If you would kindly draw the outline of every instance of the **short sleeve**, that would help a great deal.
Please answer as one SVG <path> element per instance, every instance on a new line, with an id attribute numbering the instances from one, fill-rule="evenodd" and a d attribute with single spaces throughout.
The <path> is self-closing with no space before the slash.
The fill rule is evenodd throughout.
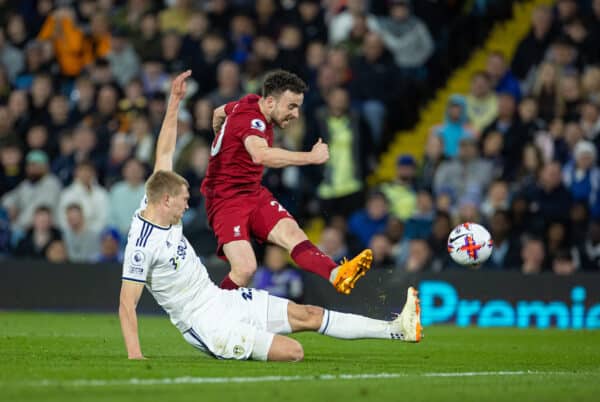
<path id="1" fill-rule="evenodd" d="M 141 283 L 145 283 L 150 268 L 152 263 L 153 253 L 150 249 L 142 246 L 135 246 L 130 249 L 126 250 L 123 265 L 122 279 L 125 280 Z"/>
<path id="2" fill-rule="evenodd" d="M 243 124 L 242 125 L 241 129 L 241 140 L 243 141 L 249 136 L 253 135 L 258 136 L 267 140 L 268 142 L 267 127 L 266 123 L 264 119 L 256 116 L 253 116 L 239 123 Z"/>
<path id="3" fill-rule="evenodd" d="M 227 103 L 225 106 L 225 111 L 226 115 L 227 115 L 231 114 L 233 110 L 238 103 L 238 101 L 234 101 Z"/>

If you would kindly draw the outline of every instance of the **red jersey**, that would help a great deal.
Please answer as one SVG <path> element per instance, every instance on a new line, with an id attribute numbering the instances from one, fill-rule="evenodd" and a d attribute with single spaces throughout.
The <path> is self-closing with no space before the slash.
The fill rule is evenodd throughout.
<path id="1" fill-rule="evenodd" d="M 265 139 L 270 147 L 273 143 L 273 129 L 272 124 L 268 123 L 259 108 L 258 103 L 260 96 L 252 94 L 246 96 L 235 102 L 228 103 L 225 107 L 226 118 L 218 134 L 214 139 L 211 148 L 211 154 L 206 175 L 202 182 L 201 191 L 206 198 L 223 198 L 227 199 L 242 194 L 256 194 L 260 190 L 264 167 L 254 163 L 244 144 L 245 139 L 252 134 Z"/>

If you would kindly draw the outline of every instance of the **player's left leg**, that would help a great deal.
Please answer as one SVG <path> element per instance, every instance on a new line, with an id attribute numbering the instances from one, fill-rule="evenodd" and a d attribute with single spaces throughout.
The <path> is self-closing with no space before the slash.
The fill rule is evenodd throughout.
<path id="1" fill-rule="evenodd" d="M 420 322 L 420 307 L 416 289 L 409 287 L 405 305 L 402 311 L 395 320 L 391 321 L 378 320 L 354 314 L 342 313 L 308 305 L 300 305 L 289 301 L 288 308 L 288 321 L 292 332 L 309 331 L 317 331 L 322 334 L 338 338 L 347 339 L 372 338 L 395 339 L 418 342 L 422 339 L 422 328 Z"/>
<path id="2" fill-rule="evenodd" d="M 268 240 L 273 243 L 279 245 L 289 251 L 292 258 L 297 265 L 305 270 L 316 274 L 331 282 L 340 293 L 349 294 L 354 287 L 358 279 L 365 275 L 370 268 L 372 260 L 372 250 L 366 249 L 351 260 L 345 260 L 339 265 L 328 256 L 320 251 L 307 237 L 294 219 L 290 218 L 283 218 L 278 221 L 268 234 Z"/>

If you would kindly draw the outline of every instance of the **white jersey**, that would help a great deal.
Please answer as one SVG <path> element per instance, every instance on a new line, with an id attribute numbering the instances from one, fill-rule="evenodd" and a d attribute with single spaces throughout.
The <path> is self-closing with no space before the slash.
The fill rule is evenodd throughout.
<path id="1" fill-rule="evenodd" d="M 145 196 L 140 207 L 134 214 L 129 232 L 124 258 L 122 279 L 140 283 L 144 283 L 158 303 L 169 315 L 172 323 L 182 332 L 187 331 L 192 326 L 191 322 L 194 316 L 201 312 L 211 299 L 217 296 L 219 289 L 209 278 L 206 268 L 187 239 L 183 235 L 181 223 L 167 227 L 158 226 L 144 219 L 140 214 L 147 204 Z"/>

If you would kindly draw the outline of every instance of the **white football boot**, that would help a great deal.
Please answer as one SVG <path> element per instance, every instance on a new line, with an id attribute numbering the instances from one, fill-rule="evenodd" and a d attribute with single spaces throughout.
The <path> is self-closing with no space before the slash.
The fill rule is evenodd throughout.
<path id="1" fill-rule="evenodd" d="M 421 325 L 421 316 L 420 302 L 418 296 L 418 291 L 412 287 L 408 287 L 406 302 L 402 311 L 394 320 L 390 322 L 391 339 L 398 339 L 409 342 L 419 342 L 423 337 L 423 329 Z"/>

